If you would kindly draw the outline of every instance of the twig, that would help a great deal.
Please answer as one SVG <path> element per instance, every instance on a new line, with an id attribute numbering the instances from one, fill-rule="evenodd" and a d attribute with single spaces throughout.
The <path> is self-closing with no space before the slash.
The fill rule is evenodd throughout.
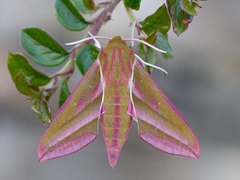
<path id="1" fill-rule="evenodd" d="M 111 16 L 112 13 L 115 8 L 121 0 L 114 0 L 108 3 L 110 4 L 106 7 L 106 9 L 101 12 L 103 13 L 100 13 L 100 14 L 96 19 L 94 23 L 95 24 L 90 25 L 89 30 L 93 35 L 97 35 L 100 29 L 104 22 L 108 21 L 110 16 Z M 89 35 L 87 34 L 86 36 L 88 37 Z"/>
<path id="2" fill-rule="evenodd" d="M 97 35 L 103 24 L 104 23 L 109 20 L 110 20 L 110 17 L 113 11 L 121 0 L 112 0 L 114 1 L 109 1 L 109 2 L 105 9 L 100 13 L 89 27 L 88 30 L 92 35 Z M 81 50 L 82 45 L 80 44 L 73 47 L 70 52 L 71 56 L 71 59 L 75 59 L 74 58 L 77 53 L 80 48 Z M 89 33 L 87 33 L 84 38 L 90 37 Z M 93 41 L 92 40 L 90 40 L 85 43 L 89 43 Z"/>

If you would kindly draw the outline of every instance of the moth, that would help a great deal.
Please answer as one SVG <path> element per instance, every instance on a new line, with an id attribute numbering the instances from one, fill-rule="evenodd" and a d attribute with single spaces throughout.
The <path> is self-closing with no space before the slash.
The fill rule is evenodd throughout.
<path id="1" fill-rule="evenodd" d="M 116 36 L 111 39 L 106 47 L 101 50 L 96 61 L 92 65 L 65 102 L 53 118 L 50 124 L 45 131 L 40 141 L 38 149 L 38 158 L 40 162 L 59 157 L 65 156 L 73 153 L 81 149 L 93 141 L 98 136 L 98 126 L 100 121 L 107 150 L 110 167 L 115 167 L 119 155 L 129 133 L 129 129 L 133 119 L 138 125 L 138 133 L 141 139 L 152 146 L 166 153 L 183 156 L 196 159 L 199 158 L 199 147 L 198 142 L 192 130 L 177 110 L 160 89 L 145 69 L 133 52 L 122 39 L 120 36 Z"/>

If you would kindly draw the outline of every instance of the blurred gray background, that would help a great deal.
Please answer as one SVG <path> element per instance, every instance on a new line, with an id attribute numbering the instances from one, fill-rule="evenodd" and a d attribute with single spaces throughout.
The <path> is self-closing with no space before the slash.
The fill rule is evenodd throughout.
<path id="1" fill-rule="evenodd" d="M 62 44 L 76 40 L 81 39 L 85 33 L 71 32 L 62 27 L 55 18 L 54 0 L 43 0 L 39 1 L 33 0 L 0 0 L 0 180 L 33 180 L 54 179 L 63 180 L 67 179 L 92 180 L 129 180 L 160 180 L 204 180 L 231 180 L 240 179 L 240 71 L 240 1 L 213 0 L 201 3 L 203 8 L 198 10 L 198 15 L 190 25 L 189 29 L 179 37 L 171 32 L 169 37 L 174 53 L 174 59 L 164 60 L 159 56 L 158 64 L 168 70 L 169 75 L 165 77 L 158 71 L 153 71 L 153 76 L 157 83 L 189 123 L 198 138 L 201 152 L 199 161 L 181 157 L 177 157 L 163 153 L 151 147 L 137 137 L 137 125 L 133 122 L 129 137 L 122 151 L 115 169 L 111 169 L 108 163 L 105 145 L 101 134 L 95 141 L 80 151 L 72 155 L 42 163 L 38 162 L 36 153 L 39 140 L 46 126 L 42 124 L 30 108 L 30 104 L 26 97 L 19 93 L 12 82 L 6 66 L 8 52 L 24 52 L 20 44 L 20 32 L 23 27 L 39 27 L 45 30 Z M 130 36 L 129 21 L 121 2 L 113 13 L 112 21 L 103 27 L 99 34 L 106 36 L 121 35 L 125 37 Z M 142 5 L 140 11 L 135 13 L 136 17 L 140 19 L 154 12 L 164 1 L 154 0 L 142 0 Z M 71 90 L 81 77 L 77 69 L 71 81 Z M 55 72 L 58 68 L 45 68 L 35 65 L 38 69 L 49 74 Z M 57 95 L 52 98 L 53 111 L 56 111 Z"/>

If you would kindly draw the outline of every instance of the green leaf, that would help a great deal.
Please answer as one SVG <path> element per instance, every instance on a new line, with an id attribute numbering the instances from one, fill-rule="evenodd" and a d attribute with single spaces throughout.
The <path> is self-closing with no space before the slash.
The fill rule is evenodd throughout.
<path id="1" fill-rule="evenodd" d="M 145 56 L 146 62 L 147 62 L 154 65 L 156 62 L 156 54 L 155 49 L 154 51 L 151 47 L 147 47 L 147 50 Z M 151 74 L 151 73 L 153 69 L 152 67 L 146 66 L 145 67 L 149 74 Z"/>
<path id="2" fill-rule="evenodd" d="M 140 6 L 141 0 L 124 0 L 124 3 L 125 7 L 129 7 L 136 10 L 139 10 Z"/>
<path id="3" fill-rule="evenodd" d="M 20 93 L 21 93 L 28 96 L 30 94 L 29 89 L 29 85 L 27 80 L 25 76 L 21 71 L 16 77 L 15 79 L 15 83 L 16 87 Z"/>
<path id="4" fill-rule="evenodd" d="M 156 52 L 150 47 L 146 46 L 141 43 L 139 43 L 139 54 L 140 56 L 144 56 L 145 61 L 149 63 L 154 65 L 156 62 Z M 153 69 L 154 68 L 148 67 L 150 66 L 145 66 L 145 68 L 148 72 L 150 75 L 151 73 Z"/>
<path id="5" fill-rule="evenodd" d="M 191 0 L 181 0 L 180 4 L 182 9 L 183 10 L 187 13 L 193 15 L 197 15 L 197 13 L 195 9 L 197 7 L 199 7 L 198 3 L 195 2 Z"/>
<path id="6" fill-rule="evenodd" d="M 168 11 L 171 17 L 173 26 L 173 31 L 178 35 L 179 35 L 183 32 L 188 28 L 188 24 L 192 22 L 193 16 L 187 13 L 181 9 L 180 2 L 182 0 L 167 0 Z"/>
<path id="7" fill-rule="evenodd" d="M 88 25 L 89 24 L 83 17 L 79 12 L 75 5 L 73 4 L 71 0 L 56 0 L 55 7 L 56 8 L 57 18 L 61 24 L 70 30 L 75 31 L 80 31 L 86 28 Z"/>
<path id="8" fill-rule="evenodd" d="M 51 112 L 50 107 L 46 99 L 42 97 L 32 97 L 31 101 L 32 103 L 32 107 L 33 111 L 37 113 L 39 117 L 42 121 L 42 122 L 47 123 L 49 124 L 51 121 Z"/>
<path id="9" fill-rule="evenodd" d="M 162 55 L 164 58 L 168 58 L 173 57 L 173 55 L 171 47 L 168 41 L 168 37 L 167 33 L 165 34 L 163 34 L 159 32 L 157 34 L 157 38 L 155 44 L 157 47 L 167 52 L 168 53 L 162 53 Z"/>
<path id="10" fill-rule="evenodd" d="M 145 55 L 145 51 L 144 46 L 142 43 L 139 43 L 138 47 L 139 45 L 139 55 L 141 56 Z"/>
<path id="11" fill-rule="evenodd" d="M 51 79 L 49 77 L 33 68 L 30 64 L 28 60 L 23 56 L 19 54 L 13 54 L 9 53 L 8 60 L 8 68 L 11 75 L 13 81 L 15 81 L 16 76 L 21 72 L 26 76 L 29 81 L 30 84 L 40 86 L 47 84 Z"/>
<path id="12" fill-rule="evenodd" d="M 67 78 L 65 79 L 64 80 L 61 87 L 59 101 L 59 109 L 61 107 L 68 97 L 69 97 L 70 93 L 68 86 L 68 79 Z"/>
<path id="13" fill-rule="evenodd" d="M 84 4 L 87 9 L 92 10 L 95 8 L 95 4 L 93 0 L 82 0 Z"/>
<path id="14" fill-rule="evenodd" d="M 51 120 L 50 108 L 48 103 L 45 99 L 41 99 L 40 101 L 39 108 L 40 111 L 39 116 L 43 121 L 43 122 L 47 122 L 49 124 Z"/>
<path id="15" fill-rule="evenodd" d="M 37 63 L 44 66 L 54 66 L 58 65 L 62 63 L 68 58 L 69 54 L 54 40 L 45 32 L 40 29 L 36 28 L 27 28 L 22 30 L 21 41 L 23 46 L 28 53 L 31 58 Z"/>
<path id="16" fill-rule="evenodd" d="M 157 31 L 156 31 L 152 33 L 146 38 L 146 42 L 150 44 L 154 44 L 156 40 L 157 36 Z"/>
<path id="17" fill-rule="evenodd" d="M 83 2 L 83 0 L 72 0 L 73 3 L 78 10 L 83 11 L 88 11 L 88 10 L 85 6 Z"/>
<path id="18" fill-rule="evenodd" d="M 147 35 L 148 33 L 148 35 L 155 31 L 159 31 L 164 34 L 165 32 L 166 34 L 169 30 L 171 25 L 170 18 L 167 11 L 166 5 L 164 4 L 155 12 L 151 15 L 146 18 L 143 22 L 142 24 L 142 28 Z"/>
<path id="19" fill-rule="evenodd" d="M 95 8 L 95 4 L 93 0 L 72 0 L 78 10 L 85 11 L 93 10 Z"/>
<path id="20" fill-rule="evenodd" d="M 86 44 L 77 54 L 75 57 L 76 66 L 77 66 L 80 72 L 84 75 L 92 64 L 94 63 L 97 58 L 97 57 L 99 53 L 99 49 L 95 46 L 92 44 Z"/>

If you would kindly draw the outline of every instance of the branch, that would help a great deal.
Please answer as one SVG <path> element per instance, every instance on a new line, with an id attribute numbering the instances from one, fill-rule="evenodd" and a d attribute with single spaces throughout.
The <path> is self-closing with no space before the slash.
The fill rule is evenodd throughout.
<path id="1" fill-rule="evenodd" d="M 110 17 L 113 11 L 121 0 L 114 0 L 110 2 L 108 6 L 107 6 L 105 10 L 103 10 L 101 14 L 97 17 L 94 23 L 95 24 L 93 24 L 89 27 L 89 31 L 94 35 L 97 35 L 100 29 L 104 22 L 108 21 L 109 19 L 110 21 Z M 89 36 L 88 34 L 87 37 Z"/>
<path id="2" fill-rule="evenodd" d="M 96 35 L 97 35 L 100 29 L 104 23 L 110 20 L 110 17 L 113 11 L 121 0 L 112 0 L 114 1 L 110 1 L 106 7 L 96 18 L 89 27 L 88 30 L 91 34 Z M 70 52 L 70 56 L 71 60 L 73 60 L 78 51 L 81 49 L 82 45 L 83 44 L 78 44 L 72 48 Z M 90 36 L 88 33 L 87 33 L 84 38 L 86 38 Z M 93 41 L 91 40 L 87 41 L 84 43 L 89 43 Z"/>

